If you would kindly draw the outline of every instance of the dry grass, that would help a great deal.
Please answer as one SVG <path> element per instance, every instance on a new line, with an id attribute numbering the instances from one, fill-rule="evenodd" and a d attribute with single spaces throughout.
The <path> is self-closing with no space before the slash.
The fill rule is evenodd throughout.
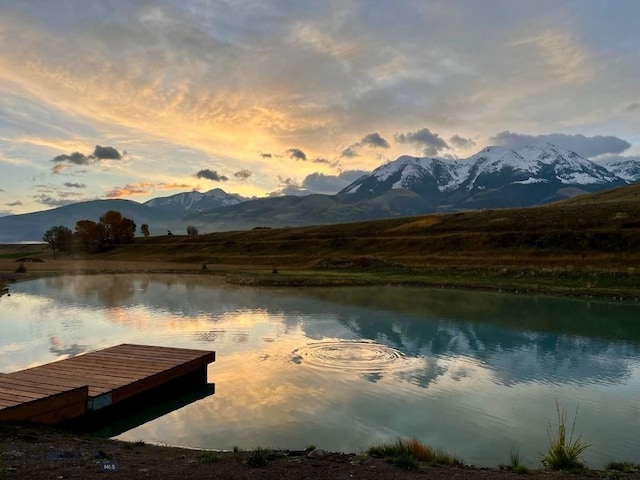
<path id="1" fill-rule="evenodd" d="M 367 450 L 367 454 L 371 456 L 384 458 L 393 463 L 404 468 L 411 469 L 417 467 L 417 462 L 423 462 L 432 465 L 455 466 L 460 466 L 464 464 L 460 458 L 441 450 L 434 449 L 422 443 L 415 438 L 407 440 L 399 439 L 391 443 L 384 443 L 373 445 Z"/>

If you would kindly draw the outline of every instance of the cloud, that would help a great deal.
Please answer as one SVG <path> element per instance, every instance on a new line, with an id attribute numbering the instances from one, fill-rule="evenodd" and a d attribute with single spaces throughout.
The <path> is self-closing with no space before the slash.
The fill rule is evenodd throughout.
<path id="1" fill-rule="evenodd" d="M 217 171 L 208 169 L 203 169 L 194 174 L 198 178 L 202 178 L 207 179 L 213 181 L 227 181 L 228 177 L 219 174 Z"/>
<path id="2" fill-rule="evenodd" d="M 306 161 L 307 157 L 305 153 L 301 150 L 297 148 L 291 148 L 287 150 L 289 157 L 298 160 Z"/>
<path id="3" fill-rule="evenodd" d="M 75 203 L 79 200 L 75 199 L 55 198 L 49 195 L 45 194 L 41 194 L 33 197 L 36 202 L 47 206 L 54 207 L 59 207 L 67 205 Z"/>
<path id="4" fill-rule="evenodd" d="M 265 158 L 272 158 L 273 155 L 270 153 L 260 153 L 260 157 Z"/>
<path id="5" fill-rule="evenodd" d="M 640 165 L 640 155 L 630 155 L 626 156 L 620 155 L 611 155 L 607 154 L 598 157 L 595 161 L 606 165 L 617 164 L 623 164 L 627 163 Z"/>
<path id="6" fill-rule="evenodd" d="M 52 159 L 52 162 L 60 164 L 87 165 L 105 160 L 121 160 L 124 154 L 122 154 L 112 147 L 96 145 L 92 154 L 88 155 L 78 152 L 73 152 L 70 154 L 62 154 L 57 156 Z M 55 174 L 59 174 L 63 169 L 63 167 L 56 166 L 51 170 Z"/>
<path id="7" fill-rule="evenodd" d="M 74 152 L 70 154 L 65 154 L 59 155 L 53 158 L 52 161 L 58 163 L 64 162 L 73 164 L 78 165 L 86 165 L 92 162 L 93 158 L 90 156 L 85 155 L 79 152 Z"/>
<path id="8" fill-rule="evenodd" d="M 176 183 L 166 183 L 162 182 L 158 183 L 144 182 L 134 182 L 121 187 L 115 187 L 104 195 L 107 198 L 121 198 L 136 195 L 147 195 L 159 190 L 168 190 L 189 189 L 193 189 L 192 185 Z"/>
<path id="9" fill-rule="evenodd" d="M 328 159 L 320 157 L 317 157 L 313 159 L 313 163 L 325 164 L 334 166 L 337 165 L 338 162 L 336 161 L 332 161 Z"/>
<path id="10" fill-rule="evenodd" d="M 252 172 L 248 170 L 244 169 L 238 171 L 233 174 L 236 178 L 243 180 L 245 180 L 252 176 Z"/>
<path id="11" fill-rule="evenodd" d="M 640 102 L 633 102 L 629 104 L 624 108 L 625 111 L 630 112 L 640 109 Z"/>
<path id="12" fill-rule="evenodd" d="M 359 155 L 359 150 L 364 147 L 379 148 L 383 148 L 387 149 L 390 148 L 390 144 L 382 137 L 377 132 L 373 132 L 364 136 L 360 141 L 349 146 L 341 152 L 341 157 L 350 158 L 355 157 Z"/>
<path id="13" fill-rule="evenodd" d="M 504 131 L 497 134 L 489 140 L 495 144 L 515 149 L 528 145 L 538 145 L 547 143 L 551 143 L 561 148 L 573 151 L 587 158 L 594 157 L 605 154 L 619 154 L 631 147 L 630 143 L 624 140 L 614 136 L 597 136 L 587 137 L 581 134 L 569 135 L 558 133 L 535 135 L 520 134 L 508 131 Z"/>
<path id="14" fill-rule="evenodd" d="M 24 204 L 20 201 L 13 201 L 15 202 L 6 203 L 6 205 L 11 207 L 16 206 L 20 206 Z"/>
<path id="15" fill-rule="evenodd" d="M 52 173 L 55 174 L 60 174 L 66 169 L 70 167 L 70 165 L 63 164 L 59 164 L 52 167 Z"/>
<path id="16" fill-rule="evenodd" d="M 122 154 L 114 148 L 109 146 L 104 146 L 96 145 L 92 157 L 99 160 L 103 160 L 107 159 L 112 160 L 118 160 L 122 159 Z"/>
<path id="17" fill-rule="evenodd" d="M 360 142 L 360 146 L 369 146 L 375 148 L 390 148 L 389 143 L 376 132 L 366 135 Z"/>
<path id="18" fill-rule="evenodd" d="M 275 197 L 288 195 L 301 196 L 307 195 L 311 193 L 303 187 L 302 187 L 298 181 L 290 177 L 286 177 L 278 176 L 278 182 L 279 182 L 277 190 L 269 193 L 268 196 L 271 197 Z"/>
<path id="19" fill-rule="evenodd" d="M 350 158 L 352 158 L 358 156 L 358 152 L 359 144 L 352 144 L 341 152 L 341 157 Z"/>
<path id="20" fill-rule="evenodd" d="M 75 188 L 82 189 L 86 187 L 86 184 L 76 183 L 67 182 L 63 185 L 69 188 Z"/>
<path id="21" fill-rule="evenodd" d="M 328 175 L 318 172 L 307 175 L 303 181 L 301 186 L 310 192 L 328 194 L 334 194 L 351 184 L 353 181 L 370 172 L 359 170 L 348 170 L 336 175 Z"/>
<path id="22" fill-rule="evenodd" d="M 450 148 L 446 141 L 440 137 L 437 133 L 433 133 L 427 128 L 423 128 L 417 131 L 404 134 L 396 134 L 395 139 L 400 143 L 410 143 L 422 147 L 423 151 L 426 156 L 436 156 L 441 151 Z"/>
<path id="23" fill-rule="evenodd" d="M 456 147 L 462 149 L 470 148 L 476 145 L 476 143 L 473 139 L 469 138 L 464 138 L 456 134 L 449 138 L 449 142 Z"/>

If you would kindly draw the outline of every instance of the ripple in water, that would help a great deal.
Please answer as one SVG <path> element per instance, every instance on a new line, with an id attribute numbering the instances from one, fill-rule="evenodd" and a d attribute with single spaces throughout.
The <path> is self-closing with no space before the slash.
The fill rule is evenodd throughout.
<path id="1" fill-rule="evenodd" d="M 362 373 L 376 373 L 389 370 L 399 365 L 404 359 L 402 352 L 390 347 L 373 342 L 363 341 L 336 341 L 312 343 L 292 351 L 292 362 L 299 364 L 307 364 L 313 367 Z"/>

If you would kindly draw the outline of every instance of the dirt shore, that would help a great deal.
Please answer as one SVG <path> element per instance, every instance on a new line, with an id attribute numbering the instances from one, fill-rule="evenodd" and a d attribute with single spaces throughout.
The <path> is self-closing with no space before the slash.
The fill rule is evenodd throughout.
<path id="1" fill-rule="evenodd" d="M 381 480 L 404 479 L 480 479 L 491 480 L 517 478 L 566 479 L 600 478 L 639 479 L 640 473 L 589 471 L 579 474 L 541 470 L 531 471 L 527 474 L 517 474 L 506 470 L 469 467 L 437 467 L 420 465 L 414 470 L 404 470 L 383 460 L 360 454 L 313 451 L 260 451 L 214 452 L 109 440 L 79 435 L 46 427 L 0 423 L 0 479 L 29 478 L 33 480 L 48 479 L 130 479 L 143 478 L 166 479 L 318 479 L 372 479 Z"/>

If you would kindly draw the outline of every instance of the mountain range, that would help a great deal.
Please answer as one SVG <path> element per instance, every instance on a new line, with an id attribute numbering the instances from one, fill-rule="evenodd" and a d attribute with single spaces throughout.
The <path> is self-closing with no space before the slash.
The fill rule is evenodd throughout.
<path id="1" fill-rule="evenodd" d="M 403 156 L 374 170 L 371 174 L 363 176 L 338 193 L 349 194 L 359 198 L 371 198 L 393 189 L 404 189 L 419 194 L 434 210 L 455 210 L 538 205 L 584 193 L 620 186 L 640 180 L 640 161 L 633 165 L 626 163 L 613 163 L 607 166 L 585 159 L 574 152 L 560 149 L 550 144 L 542 146 L 529 146 L 516 150 L 499 147 L 488 147 L 465 160 L 451 160 Z"/>
<path id="2" fill-rule="evenodd" d="M 216 231 L 250 229 L 258 226 L 274 227 L 337 223 L 438 212 L 539 205 L 573 196 L 640 182 L 640 161 L 630 160 L 590 161 L 571 151 L 561 149 L 551 144 L 540 146 L 529 146 L 516 150 L 496 146 L 488 147 L 466 159 L 454 160 L 439 158 L 402 156 L 379 167 L 358 179 L 335 195 L 290 196 L 249 199 L 225 192 L 218 188 L 202 193 L 195 191 L 151 199 L 143 204 L 126 200 L 102 200 L 78 203 L 50 210 L 0 218 L 0 242 L 39 240 L 50 226 L 63 225 L 73 229 L 77 220 L 90 219 L 95 221 L 108 210 L 117 210 L 138 224 L 148 223 L 152 235 L 163 235 L 169 230 L 184 235 L 187 225 L 196 226 L 201 233 Z"/>

